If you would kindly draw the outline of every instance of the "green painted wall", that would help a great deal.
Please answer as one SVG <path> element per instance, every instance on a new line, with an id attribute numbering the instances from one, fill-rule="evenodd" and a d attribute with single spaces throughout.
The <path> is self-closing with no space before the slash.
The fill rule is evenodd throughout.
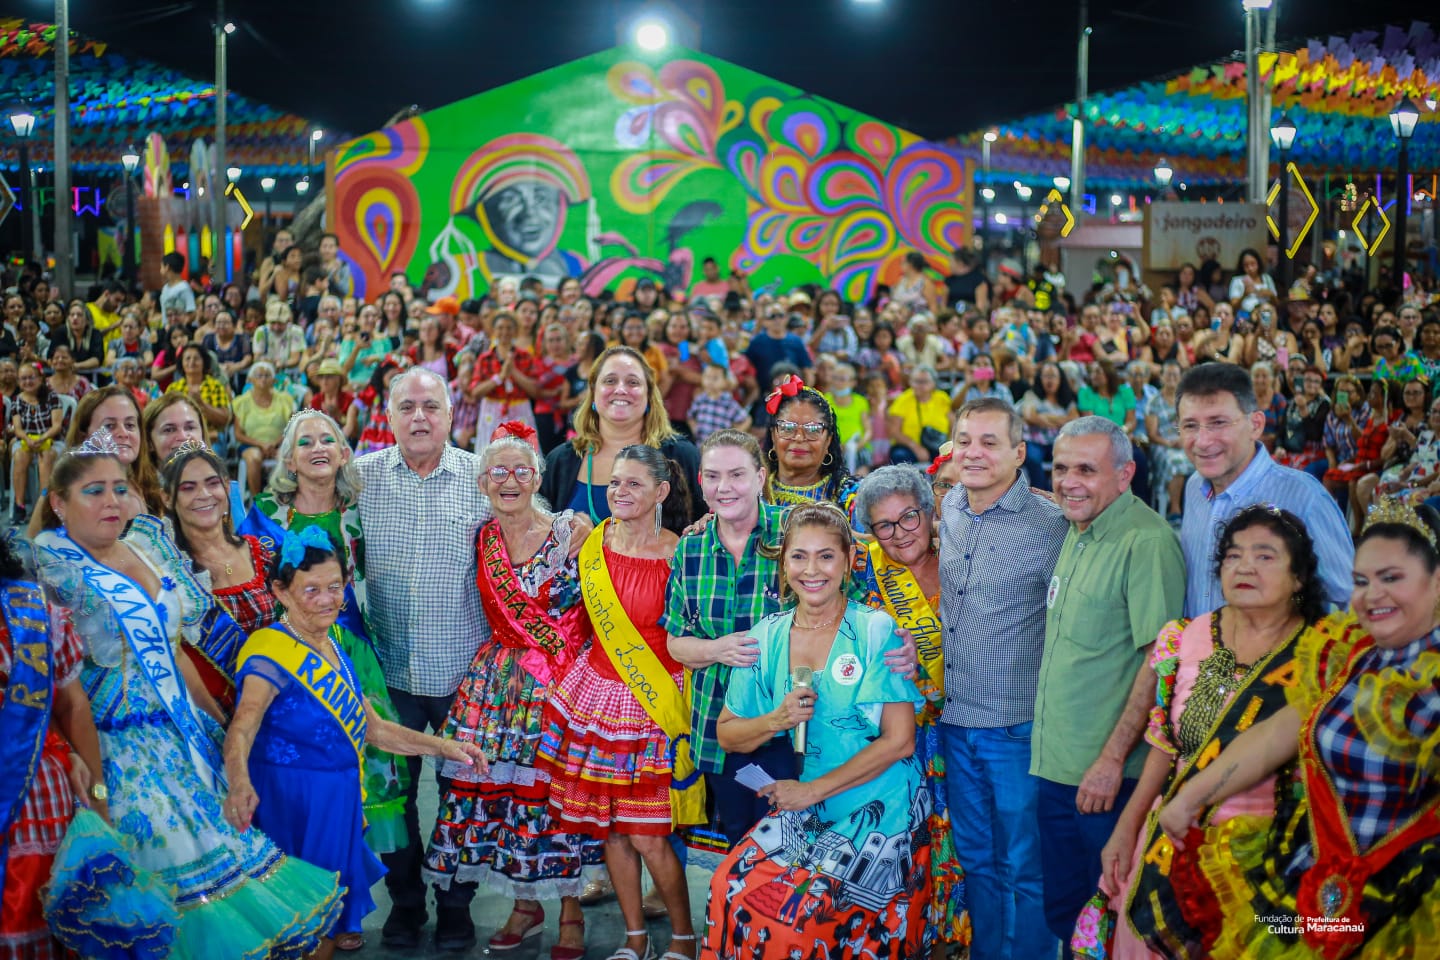
<path id="1" fill-rule="evenodd" d="M 941 269 L 949 252 L 970 239 L 973 172 L 962 159 L 905 131 L 723 61 L 682 49 L 658 56 L 618 47 L 438 109 L 339 146 L 332 157 L 328 219 L 369 298 L 378 295 L 396 269 L 440 295 L 477 296 L 503 275 L 539 274 L 552 286 L 562 275 L 578 276 L 590 294 L 609 287 L 623 295 L 644 275 L 687 288 L 700 279 L 700 262 L 706 255 L 751 275 L 751 286 L 786 288 L 810 281 L 833 285 L 848 299 L 864 299 L 878 283 L 894 282 L 904 253 L 917 249 Z"/>

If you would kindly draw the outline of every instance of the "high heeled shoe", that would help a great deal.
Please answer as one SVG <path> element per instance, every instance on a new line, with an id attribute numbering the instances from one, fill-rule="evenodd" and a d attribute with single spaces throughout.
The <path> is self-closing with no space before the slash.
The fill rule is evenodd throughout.
<path id="1" fill-rule="evenodd" d="M 537 903 L 532 907 L 524 906 L 517 903 L 512 909 L 513 913 L 530 919 L 529 923 L 518 933 L 507 931 L 503 928 L 489 939 L 488 944 L 491 950 L 502 952 L 513 950 L 520 946 L 525 940 L 540 936 L 543 930 L 544 914 L 543 907 Z"/>

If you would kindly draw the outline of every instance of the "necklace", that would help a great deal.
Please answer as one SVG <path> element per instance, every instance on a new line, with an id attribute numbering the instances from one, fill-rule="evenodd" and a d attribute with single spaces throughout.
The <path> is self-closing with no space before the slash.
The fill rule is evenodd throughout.
<path id="1" fill-rule="evenodd" d="M 318 643 L 313 642 L 297 627 L 293 623 L 289 618 L 287 613 L 282 613 L 280 617 L 280 622 L 302 642 L 318 651 L 322 649 Z M 324 641 L 331 647 L 333 652 L 334 646 L 327 630 L 323 637 Z"/>
<path id="2" fill-rule="evenodd" d="M 807 625 L 800 624 L 798 618 L 798 613 L 793 623 L 795 627 L 802 630 L 818 630 L 825 629 L 837 623 L 844 613 L 843 607 L 841 612 L 829 620 L 817 624 Z"/>

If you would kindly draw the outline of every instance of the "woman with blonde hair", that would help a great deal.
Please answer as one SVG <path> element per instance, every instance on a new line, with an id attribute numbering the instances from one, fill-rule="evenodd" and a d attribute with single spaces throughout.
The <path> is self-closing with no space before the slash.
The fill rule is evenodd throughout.
<path id="1" fill-rule="evenodd" d="M 574 414 L 575 437 L 550 452 L 539 492 L 557 509 L 572 509 L 597 523 L 609 516 L 607 492 L 616 455 L 625 447 L 638 443 L 656 447 L 668 458 L 680 464 L 690 489 L 698 489 L 699 454 L 694 445 L 675 432 L 667 415 L 657 377 L 641 353 L 629 346 L 617 345 L 604 350 L 590 370 L 587 385 Z"/>

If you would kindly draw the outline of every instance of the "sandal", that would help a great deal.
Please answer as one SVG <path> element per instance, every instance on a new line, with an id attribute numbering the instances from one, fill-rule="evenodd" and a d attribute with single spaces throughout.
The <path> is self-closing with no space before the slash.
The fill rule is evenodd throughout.
<path id="1" fill-rule="evenodd" d="M 359 950 L 363 948 L 365 944 L 364 938 L 360 933 L 342 933 L 335 938 L 335 950 L 345 952 L 351 952 Z"/>
<path id="2" fill-rule="evenodd" d="M 551 949 L 550 956 L 551 960 L 583 960 L 586 950 L 583 944 L 578 947 L 564 945 L 557 942 Z M 565 927 L 572 926 L 581 928 L 582 934 L 585 925 L 583 920 L 566 920 L 562 919 L 559 923 L 562 934 Z"/>
<path id="3" fill-rule="evenodd" d="M 517 903 L 512 909 L 512 913 L 532 919 L 520 933 L 508 932 L 503 929 L 492 936 L 488 942 L 491 950 L 504 952 L 515 949 L 528 939 L 540 936 L 543 931 L 544 913 L 543 907 L 537 903 L 532 907 L 523 907 Z"/>
<path id="4" fill-rule="evenodd" d="M 653 945 L 646 930 L 634 931 L 626 930 L 627 937 L 633 937 L 646 936 L 646 943 L 643 955 L 639 954 L 634 950 L 626 946 L 622 946 L 613 952 L 606 960 L 656 960 Z"/>
<path id="5" fill-rule="evenodd" d="M 665 953 L 660 956 L 659 960 L 694 960 L 696 959 L 672 950 L 667 949 Z M 694 934 L 686 935 L 671 935 L 672 946 L 675 941 L 696 941 L 698 937 Z"/>

